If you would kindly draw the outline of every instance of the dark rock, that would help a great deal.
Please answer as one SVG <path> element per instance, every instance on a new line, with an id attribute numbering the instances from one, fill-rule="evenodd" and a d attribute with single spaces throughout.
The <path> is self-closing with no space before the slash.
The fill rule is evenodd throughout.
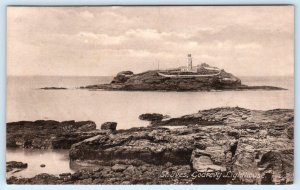
<path id="1" fill-rule="evenodd" d="M 75 122 L 75 126 L 79 128 L 76 130 L 83 131 L 91 131 L 96 129 L 96 124 L 92 121 L 78 121 L 80 122 Z"/>
<path id="2" fill-rule="evenodd" d="M 293 182 L 292 180 L 293 176 L 293 163 L 290 161 L 294 159 L 293 150 L 273 150 L 263 154 L 259 163 L 258 164 L 262 177 L 263 183 L 268 184 L 289 184 Z"/>
<path id="3" fill-rule="evenodd" d="M 121 71 L 123 72 L 119 72 L 116 77 L 114 77 L 111 83 L 113 84 L 116 83 L 123 83 L 127 81 L 130 77 L 131 76 L 133 75 L 133 72 L 129 71 Z"/>
<path id="4" fill-rule="evenodd" d="M 237 140 L 240 136 L 239 131 L 229 131 L 226 133 L 230 136 L 232 136 L 236 138 Z"/>
<path id="5" fill-rule="evenodd" d="M 194 147 L 200 149 L 201 150 L 205 150 L 207 147 L 205 144 L 197 141 L 194 142 Z"/>
<path id="6" fill-rule="evenodd" d="M 153 121 L 159 121 L 163 119 L 164 119 L 164 115 L 156 113 L 148 113 L 144 114 L 141 114 L 139 117 L 140 120 Z"/>
<path id="7" fill-rule="evenodd" d="M 117 164 L 113 166 L 112 169 L 114 172 L 123 172 L 127 167 L 128 166 L 124 165 Z"/>
<path id="8" fill-rule="evenodd" d="M 8 161 L 10 162 L 6 162 L 6 172 L 9 172 L 14 170 L 15 169 L 26 169 L 28 166 L 28 164 L 26 163 L 14 161 Z"/>
<path id="9" fill-rule="evenodd" d="M 41 164 L 40 167 L 46 167 L 46 165 L 45 164 Z"/>
<path id="10" fill-rule="evenodd" d="M 7 179 L 7 183 L 10 184 L 60 184 L 63 182 L 61 181 L 60 181 L 58 177 L 46 173 L 42 173 L 37 175 L 32 178 L 20 178 L 14 177 L 14 176 Z"/>
<path id="11" fill-rule="evenodd" d="M 46 90 L 64 90 L 68 88 L 62 87 L 44 87 L 39 89 Z"/>
<path id="12" fill-rule="evenodd" d="M 32 178 L 34 179 L 32 179 L 33 183 L 31 184 L 51 184 L 56 183 L 54 182 L 58 180 L 58 176 L 57 178 L 56 176 L 44 173 L 40 174 L 39 174 Z"/>
<path id="13" fill-rule="evenodd" d="M 22 148 L 48 149 L 50 148 L 57 149 L 69 149 L 72 144 L 79 142 L 83 140 L 97 135 L 101 131 L 96 129 L 96 124 L 91 121 L 83 121 L 77 122 L 73 120 L 60 122 L 51 120 L 38 120 L 36 121 L 24 121 L 7 123 L 7 147 Z"/>
<path id="14" fill-rule="evenodd" d="M 139 167 L 140 175 L 146 177 L 140 180 L 128 179 L 132 184 L 141 183 L 148 183 L 155 184 L 155 182 L 167 184 L 167 179 L 172 182 L 171 178 L 159 179 L 153 176 L 152 181 L 146 178 L 147 173 L 164 166 L 169 173 L 169 168 L 180 166 L 191 166 L 190 172 L 207 172 L 212 174 L 216 172 L 220 172 L 225 174 L 229 172 L 240 173 L 246 173 L 255 176 L 262 175 L 271 180 L 273 184 L 290 183 L 293 181 L 293 155 L 289 152 L 293 150 L 293 141 L 291 138 L 291 127 L 294 121 L 286 118 L 293 114 L 293 110 L 259 111 L 246 109 L 237 107 L 233 108 L 229 107 L 201 110 L 197 113 L 176 118 L 172 118 L 152 124 L 157 127 L 134 128 L 123 130 L 118 130 L 117 134 L 105 133 L 79 143 L 75 144 L 71 147 L 70 154 L 70 159 L 85 163 L 86 160 L 100 162 L 106 165 L 112 165 L 111 169 L 115 175 L 108 181 L 106 180 L 102 183 L 117 183 L 116 177 L 117 173 L 130 173 L 137 172 L 134 163 L 142 162 L 141 167 Z M 236 178 L 223 178 L 216 181 L 211 178 L 190 180 L 189 183 L 249 184 L 266 183 L 257 178 L 234 177 Z M 280 168 L 276 162 L 281 163 L 285 162 L 284 169 L 285 172 L 279 172 L 280 169 L 274 169 L 277 174 L 272 174 L 272 178 L 268 178 L 269 173 L 274 170 L 269 167 Z M 274 156 L 274 160 L 266 161 L 272 157 L 264 154 L 270 151 L 274 151 L 278 156 Z M 101 170 L 103 176 L 107 176 L 111 175 L 108 170 Z M 173 126 L 189 125 L 189 127 L 171 128 Z M 277 134 L 267 132 L 271 129 L 275 130 Z M 169 128 L 164 128 L 164 124 L 170 126 Z M 185 180 L 176 178 L 178 180 L 182 182 Z M 151 164 L 151 169 L 146 166 Z M 122 181 L 128 181 L 124 177 Z M 243 118 L 247 114 L 247 119 Z M 259 159 L 262 159 L 258 165 Z M 118 159 L 119 163 L 115 163 Z"/>
<path id="15" fill-rule="evenodd" d="M 71 176 L 71 173 L 62 173 L 58 175 L 61 177 Z"/>
<path id="16" fill-rule="evenodd" d="M 295 127 L 291 126 L 287 128 L 287 133 L 286 131 L 288 138 L 293 139 L 294 137 L 294 128 Z"/>
<path id="17" fill-rule="evenodd" d="M 176 118 L 170 118 L 163 121 L 158 121 L 151 126 L 119 130 L 115 133 L 104 131 L 92 137 L 72 145 L 69 154 L 72 166 L 79 165 L 83 167 L 93 165 L 89 168 L 83 168 L 70 175 L 61 175 L 57 177 L 49 175 L 39 175 L 32 178 L 8 178 L 6 182 L 16 184 L 39 184 L 43 183 L 60 184 L 289 184 L 293 183 L 294 154 L 293 133 L 294 121 L 290 119 L 294 114 L 293 110 L 285 109 L 280 109 L 265 111 L 250 110 L 237 107 L 225 107 L 200 111 L 196 113 Z M 227 177 L 208 177 L 216 174 L 216 172 L 225 175 L 229 173 L 243 175 Z M 191 174 L 203 174 L 207 177 L 190 178 Z M 29 125 L 25 122 L 21 126 Z M 174 127 L 179 124 L 185 126 Z"/>
<path id="18" fill-rule="evenodd" d="M 102 124 L 101 127 L 102 130 L 107 130 L 116 131 L 117 123 L 115 122 L 106 122 Z"/>

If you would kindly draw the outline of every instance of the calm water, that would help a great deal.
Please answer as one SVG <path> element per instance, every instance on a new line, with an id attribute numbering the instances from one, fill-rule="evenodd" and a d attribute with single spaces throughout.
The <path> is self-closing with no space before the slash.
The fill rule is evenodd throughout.
<path id="1" fill-rule="evenodd" d="M 40 173 L 48 173 L 56 175 L 66 172 L 71 172 L 69 173 L 75 172 L 71 169 L 70 168 L 68 154 L 68 150 L 36 150 L 24 149 L 26 150 L 18 149 L 8 149 L 6 153 L 7 153 L 7 156 L 6 161 L 21 161 L 24 163 L 28 163 L 28 168 L 16 173 L 11 172 L 7 173 L 7 177 L 13 176 L 22 177 L 32 177 Z M 44 168 L 40 167 L 41 163 L 46 165 Z"/>
<path id="2" fill-rule="evenodd" d="M 155 112 L 169 115 L 173 117 L 197 112 L 198 110 L 224 106 L 238 106 L 252 109 L 265 110 L 279 108 L 294 108 L 294 102 L 293 77 L 241 77 L 244 84 L 253 85 L 272 85 L 289 89 L 285 91 L 235 91 L 213 92 L 130 92 L 108 91 L 94 91 L 75 89 L 77 87 L 91 84 L 108 83 L 113 77 L 8 77 L 7 94 L 7 122 L 27 120 L 49 119 L 62 121 L 65 120 L 90 120 L 95 121 L 98 127 L 104 122 L 109 121 L 116 121 L 118 124 L 117 128 L 128 128 L 147 125 L 147 122 L 138 120 L 138 116 L 143 113 Z M 7 150 L 7 161 L 13 160 L 26 162 L 29 164 L 29 168 L 13 175 L 29 177 L 44 172 L 55 174 L 72 171 L 69 166 L 69 162 L 66 157 L 66 152 L 49 151 L 13 150 Z M 72 89 L 66 90 L 40 90 L 37 88 L 46 87 L 46 86 L 67 87 Z M 39 167 L 42 163 L 46 164 L 46 168 Z"/>
<path id="3" fill-rule="evenodd" d="M 65 120 L 90 120 L 95 121 L 98 126 L 107 121 L 114 121 L 118 122 L 118 128 L 130 128 L 147 124 L 137 118 L 140 114 L 150 112 L 156 112 L 173 116 L 180 116 L 184 114 L 190 114 L 199 110 L 223 106 L 238 106 L 253 109 L 259 109 L 264 110 L 278 108 L 293 108 L 294 103 L 293 96 L 293 78 L 283 77 L 246 77 L 242 80 L 245 84 L 254 85 L 273 85 L 290 89 L 286 91 L 236 91 L 214 92 L 136 92 L 114 91 L 93 91 L 76 89 L 73 87 L 93 84 L 110 82 L 111 77 L 8 77 L 7 112 L 7 122 L 23 120 L 51 119 L 60 121 Z M 56 86 L 72 88 L 68 90 L 41 90 L 37 89 L 46 86 Z"/>

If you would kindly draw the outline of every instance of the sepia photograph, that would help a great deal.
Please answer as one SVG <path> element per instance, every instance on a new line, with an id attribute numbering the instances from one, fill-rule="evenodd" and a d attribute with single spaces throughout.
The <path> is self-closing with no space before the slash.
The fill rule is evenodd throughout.
<path id="1" fill-rule="evenodd" d="M 7 50 L 6 127 L 6 184 L 67 184 L 126 185 L 239 184 L 267 184 L 282 185 L 294 183 L 294 5 L 263 5 L 242 6 L 7 6 Z"/>

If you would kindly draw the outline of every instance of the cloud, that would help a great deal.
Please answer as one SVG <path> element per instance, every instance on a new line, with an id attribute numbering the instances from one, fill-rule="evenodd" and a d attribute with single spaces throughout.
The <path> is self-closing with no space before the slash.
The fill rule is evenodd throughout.
<path id="1" fill-rule="evenodd" d="M 247 50 L 251 49 L 258 50 L 262 48 L 262 46 L 260 44 L 256 43 L 249 43 L 247 44 L 239 44 L 235 46 L 235 48 L 240 49 L 249 49 Z"/>
<path id="2" fill-rule="evenodd" d="M 218 7 L 165 7 L 32 7 L 12 7 L 8 9 L 8 40 L 9 74 L 48 74 L 53 74 L 57 73 L 75 75 L 112 75 L 123 69 L 138 72 L 153 68 L 153 64 L 159 60 L 161 67 L 173 67 L 186 64 L 186 53 L 192 53 L 196 63 L 206 62 L 213 65 L 222 67 L 238 74 L 246 74 L 250 71 L 259 75 L 274 75 L 279 66 L 283 66 L 281 74 L 293 73 L 293 8 L 286 6 L 278 7 L 274 6 Z M 243 65 L 244 70 L 236 70 L 236 65 Z M 28 69 L 29 65 L 33 65 L 34 69 Z M 270 69 L 270 61 L 274 69 Z"/>
<path id="3" fill-rule="evenodd" d="M 153 54 L 148 51 L 142 50 L 135 50 L 129 49 L 128 52 L 129 50 L 129 55 L 135 57 L 148 57 L 152 55 Z"/>
<path id="4" fill-rule="evenodd" d="M 86 32 L 81 32 L 77 34 L 74 36 L 80 39 L 84 42 L 87 43 L 91 42 L 92 43 L 96 43 L 100 44 L 104 46 L 114 45 L 118 45 L 122 43 L 126 38 L 123 36 L 110 36 L 106 34 L 97 34 Z"/>

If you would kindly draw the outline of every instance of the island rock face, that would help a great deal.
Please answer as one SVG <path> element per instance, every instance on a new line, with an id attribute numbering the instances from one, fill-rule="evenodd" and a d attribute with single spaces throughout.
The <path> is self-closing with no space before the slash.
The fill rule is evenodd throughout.
<path id="1" fill-rule="evenodd" d="M 124 182 L 131 184 L 170 184 L 174 183 L 187 184 L 203 184 L 207 183 L 236 184 L 288 184 L 293 183 L 293 125 L 293 110 L 281 109 L 262 111 L 251 110 L 240 108 L 230 108 L 226 107 L 200 111 L 197 113 L 180 117 L 157 121 L 149 127 L 120 130 L 113 134 L 101 134 L 73 145 L 70 150 L 70 158 L 73 164 L 94 163 L 101 168 L 98 172 L 92 172 L 87 177 L 89 182 L 96 183 L 120 184 Z M 95 173 L 102 176 L 101 180 L 94 178 Z"/>
<path id="2" fill-rule="evenodd" d="M 240 79 L 232 74 L 224 71 L 225 70 L 217 69 L 219 70 L 217 75 L 194 77 L 190 77 L 190 75 L 185 75 L 188 77 L 183 77 L 181 75 L 177 75 L 182 77 L 174 77 L 175 75 L 163 75 L 160 73 L 164 71 L 157 70 L 149 71 L 137 74 L 130 71 L 124 71 L 117 74 L 114 78 L 111 83 L 107 84 L 99 84 L 80 87 L 82 89 L 90 89 L 95 90 L 99 89 L 106 90 L 113 90 L 136 91 L 199 91 L 222 90 L 256 90 L 260 89 L 265 90 L 282 90 L 282 88 L 275 87 L 269 86 L 251 86 L 243 85 Z M 172 72 L 167 70 L 165 73 Z M 178 70 L 177 73 L 181 73 Z"/>
<path id="3" fill-rule="evenodd" d="M 72 144 L 79 142 L 85 139 L 96 135 L 100 132 L 96 130 L 96 124 L 91 121 L 83 121 L 77 122 L 73 120 L 60 122 L 51 120 L 38 120 L 36 121 L 24 121 L 7 123 L 7 147 L 14 148 L 24 148 L 47 149 L 69 149 Z"/>
<path id="4" fill-rule="evenodd" d="M 158 75 L 159 71 L 148 71 L 143 73 L 137 74 L 126 75 L 121 72 L 117 74 L 117 75 L 110 84 L 96 85 L 87 86 L 82 88 L 94 89 L 117 90 L 126 90 L 133 91 L 137 90 L 150 91 L 197 91 L 202 91 L 217 89 L 235 88 L 241 85 L 241 80 L 231 74 L 227 73 L 224 70 L 219 76 L 213 77 L 191 78 L 171 78 Z"/>

